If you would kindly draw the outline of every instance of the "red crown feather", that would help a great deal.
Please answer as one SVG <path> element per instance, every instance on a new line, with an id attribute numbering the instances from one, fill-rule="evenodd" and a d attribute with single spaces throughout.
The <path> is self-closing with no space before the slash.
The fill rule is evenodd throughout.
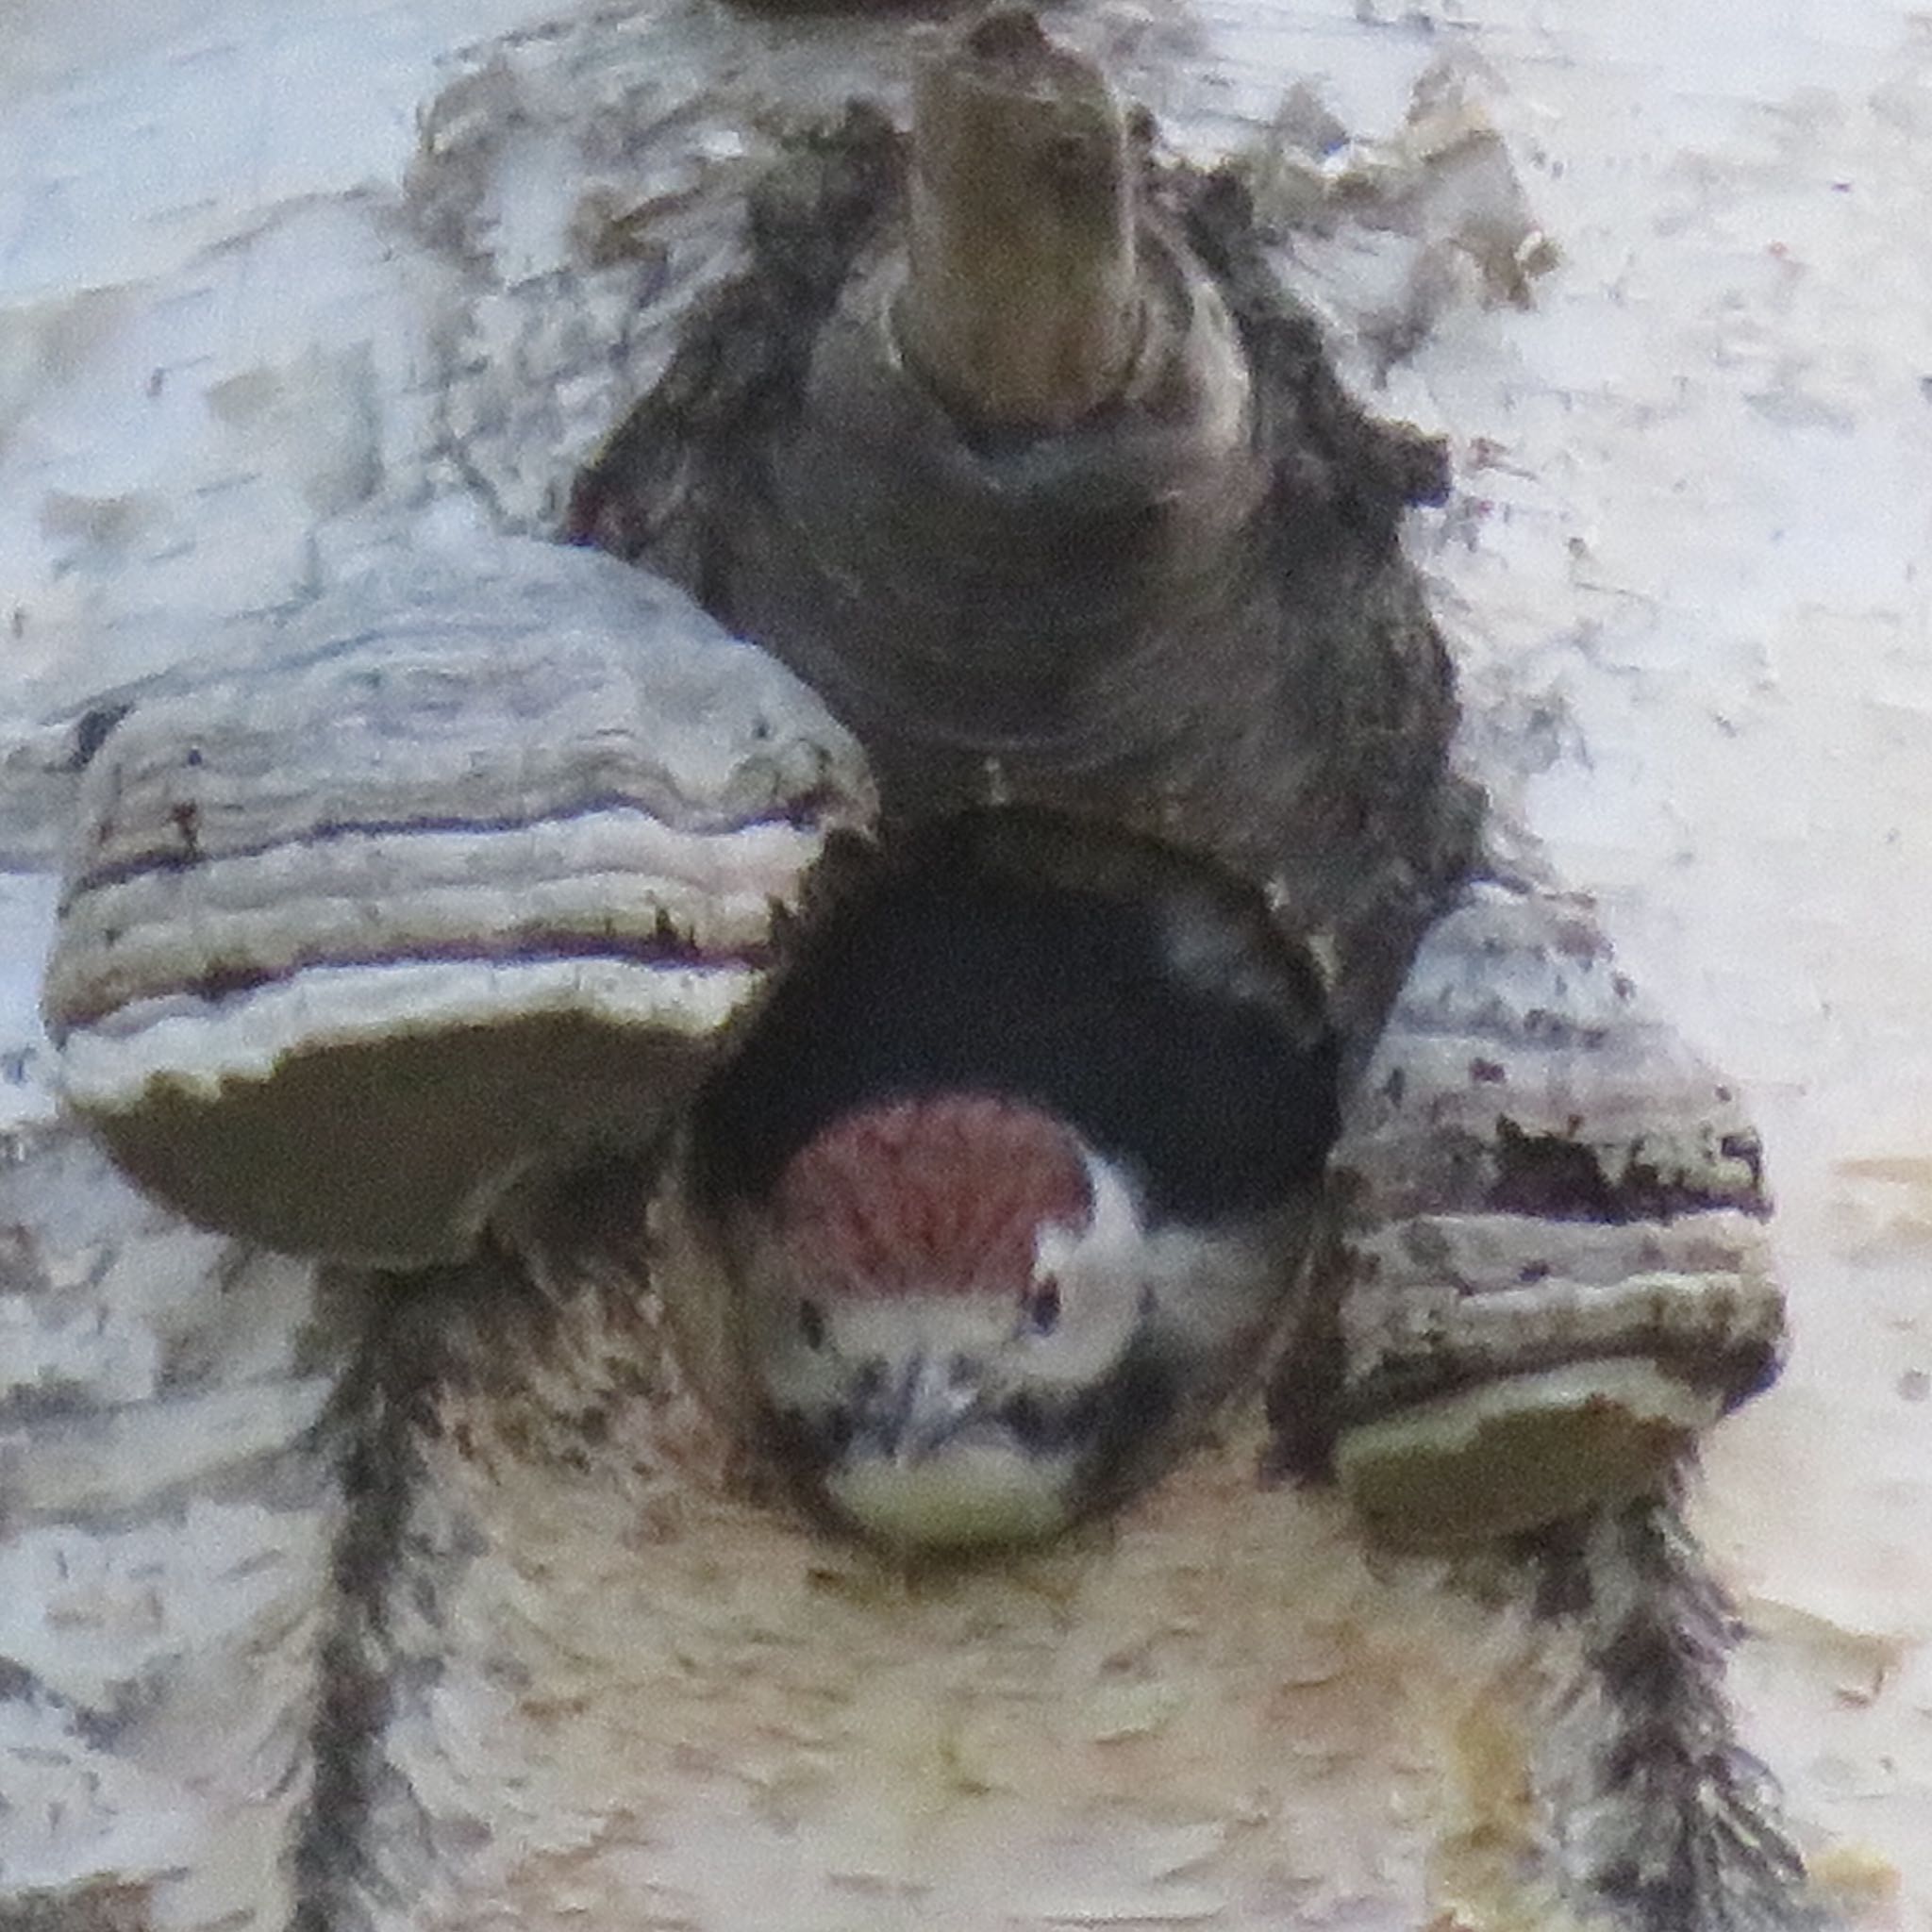
<path id="1" fill-rule="evenodd" d="M 776 1203 L 780 1229 L 795 1255 L 848 1290 L 885 1296 L 934 1291 L 1024 1292 L 1032 1278 L 1036 1232 L 1045 1223 L 1083 1227 L 1091 1214 L 1091 1191 L 1078 1142 L 1059 1122 L 1023 1102 L 987 1095 L 950 1094 L 885 1103 L 841 1117 L 791 1159 L 777 1183 Z"/>

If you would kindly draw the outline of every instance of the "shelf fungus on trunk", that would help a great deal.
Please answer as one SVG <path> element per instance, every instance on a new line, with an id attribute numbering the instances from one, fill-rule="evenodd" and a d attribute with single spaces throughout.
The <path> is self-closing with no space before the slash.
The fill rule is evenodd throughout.
<path id="1" fill-rule="evenodd" d="M 734 642 L 676 591 L 582 553 L 524 541 L 375 570 L 274 628 L 251 658 L 228 658 L 137 699 L 92 753 L 43 1002 L 70 1097 L 133 1176 L 192 1219 L 286 1250 L 399 1265 L 458 1256 L 517 1177 L 605 1148 L 646 1147 L 690 1088 L 717 1031 L 757 991 L 829 837 L 869 821 L 870 791 L 858 750 L 798 682 L 759 653 Z"/>
<path id="2" fill-rule="evenodd" d="M 1324 1252 L 1309 1329 L 1285 1356 L 1273 1401 L 1291 1461 L 1328 1462 L 1372 1532 L 1408 1547 L 1453 1547 L 1574 1516 L 1598 1502 L 1658 1491 L 1702 1430 L 1774 1379 L 1783 1353 L 1783 1299 L 1770 1263 L 1759 1142 L 1731 1091 L 1682 1043 L 1616 965 L 1587 902 L 1574 895 L 1482 882 L 1427 935 L 1347 1119 L 1331 1171 L 1332 1240 Z"/>

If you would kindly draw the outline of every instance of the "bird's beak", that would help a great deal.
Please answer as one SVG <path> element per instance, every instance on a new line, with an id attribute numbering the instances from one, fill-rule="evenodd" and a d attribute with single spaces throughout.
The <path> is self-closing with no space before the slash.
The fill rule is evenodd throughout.
<path id="1" fill-rule="evenodd" d="M 934 1360 L 923 1351 L 912 1356 L 867 1413 L 861 1415 L 855 1444 L 903 1464 L 923 1461 L 943 1449 L 986 1413 L 984 1399 L 974 1380 L 958 1376 L 948 1363 Z"/>
<path id="2" fill-rule="evenodd" d="M 855 1414 L 853 1434 L 824 1474 L 824 1495 L 839 1514 L 876 1541 L 902 1549 L 954 1550 L 1035 1541 L 1058 1533 L 1068 1522 L 1069 1456 L 1028 1452 L 1015 1438 L 974 1375 L 961 1374 L 951 1356 L 921 1357 L 908 1359 Z"/>

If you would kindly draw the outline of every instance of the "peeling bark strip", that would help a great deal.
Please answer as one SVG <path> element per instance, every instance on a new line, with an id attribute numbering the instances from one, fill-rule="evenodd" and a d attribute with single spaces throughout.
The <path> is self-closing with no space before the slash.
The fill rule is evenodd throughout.
<path id="1" fill-rule="evenodd" d="M 425 1689 L 442 1680 L 442 1659 L 426 1659 L 417 1674 L 403 1669 L 392 1646 L 394 1620 L 438 1587 L 433 1554 L 408 1540 L 427 1471 L 417 1441 L 462 1356 L 451 1337 L 491 1334 L 504 1354 L 518 1357 L 531 1343 L 529 1300 L 511 1291 L 519 1280 L 494 1252 L 461 1267 L 369 1278 L 370 1307 L 359 1347 L 344 1376 L 341 1402 L 344 1488 L 357 1506 L 335 1547 L 329 1611 L 322 1652 L 323 1688 L 314 1724 L 314 1788 L 293 1859 L 299 1892 L 289 1932 L 359 1932 L 371 1923 L 362 1902 L 369 1892 L 399 1907 L 413 1926 L 425 1889 L 417 1879 L 391 1887 L 400 1858 L 430 1862 L 429 1840 L 438 1824 L 435 1798 L 400 1787 L 386 1772 L 383 1746 L 390 1726 Z"/>

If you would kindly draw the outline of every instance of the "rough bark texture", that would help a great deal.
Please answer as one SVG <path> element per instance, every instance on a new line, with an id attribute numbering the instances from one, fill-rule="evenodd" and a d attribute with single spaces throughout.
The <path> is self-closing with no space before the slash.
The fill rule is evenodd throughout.
<path id="1" fill-rule="evenodd" d="M 1829 1915 L 1807 1897 L 1803 1859 L 1782 1825 L 1775 1779 L 1740 1742 L 1722 1688 L 1723 1660 L 1740 1634 L 1735 1613 L 1684 1522 L 1679 1487 L 1674 1486 L 1540 1539 L 1528 1557 L 1539 1572 L 1547 1613 L 1583 1632 L 1585 1668 L 1537 1752 L 1538 1782 L 1549 1804 L 1548 1826 L 1571 1879 L 1601 1903 L 1614 1924 L 1643 1932 L 1695 1925 L 1752 1932 L 1760 1927 L 1822 1928 Z M 1610 1744 L 1577 1748 L 1585 1726 Z"/>
<path id="2" fill-rule="evenodd" d="M 1417 531 L 1474 684 L 1466 747 L 1610 897 L 1611 923 L 1774 1115 L 1784 1255 L 1805 1297 L 1793 1385 L 1720 1434 L 1699 1526 L 1715 1533 L 1757 1635 L 1742 1653 L 1753 1733 L 1793 1784 L 1799 1837 L 1846 1913 L 1890 1929 L 1926 1909 L 1925 1389 L 1923 936 L 1875 910 L 1923 898 L 1925 791 L 1908 573 L 1924 505 L 1918 355 L 1897 318 L 1923 312 L 1924 254 L 1900 245 L 1923 175 L 1924 36 L 1887 7 L 1834 14 L 1816 41 L 1688 6 L 1645 18 L 1484 0 L 1424 30 L 1391 8 L 1256 7 L 1070 11 L 1197 152 L 1246 143 L 1281 110 L 1256 180 L 1352 371 L 1391 385 L 1389 407 L 1455 429 L 1462 487 Z M 678 1488 L 705 1533 L 665 1538 L 634 1444 L 675 1397 L 579 1398 L 651 1351 L 633 1307 L 575 1267 L 389 1300 L 429 1324 L 377 1332 L 343 1583 L 357 1607 L 335 1663 L 305 1868 L 310 1910 L 421 1926 L 691 1923 L 696 1883 L 736 1871 L 725 1924 L 924 1923 L 920 1877 L 958 1877 L 957 1907 L 1244 1924 L 1560 1927 L 1592 1895 L 1642 1932 L 1751 1922 L 1703 1874 L 1751 1777 L 1707 1695 L 1722 1624 L 1666 1518 L 1637 1511 L 1548 1553 L 1478 1562 L 1374 1557 L 1331 1498 L 1251 1487 L 1259 1424 L 1157 1499 L 1072 1581 L 1051 1567 L 930 1596 L 793 1534 L 725 1483 Z M 572 469 L 659 371 L 689 297 L 744 262 L 724 207 L 766 158 L 766 126 L 904 79 L 903 22 L 771 20 L 704 5 L 581 16 L 363 88 L 362 54 L 410 9 L 360 8 L 331 57 L 233 9 L 189 30 L 118 8 L 77 80 L 13 45 L 24 215 L 8 234 L 1 526 L 12 576 L 0 842 L 11 867 L 50 865 L 83 751 L 121 699 L 94 696 L 218 641 L 236 614 L 296 602 L 438 493 L 475 498 L 508 528 L 552 527 Z M 67 1703 L 18 1677 L 0 1769 L 0 1923 L 7 1932 L 284 1923 L 304 1745 L 235 1753 L 309 1698 L 330 1489 L 308 1431 L 324 1391 L 255 1372 L 303 1507 L 223 1515 L 288 1563 L 239 1570 L 184 1495 L 149 1516 L 162 1461 L 107 1455 L 116 1431 L 8 1407 L 7 1482 L 48 1453 L 128 1505 L 0 1524 L 0 1564 L 59 1547 L 140 1588 L 69 1607 L 58 1565 L 4 1592 L 8 1643 Z M 187 1241 L 90 1169 L 76 1199 L 34 1153 L 20 1217 L 146 1308 L 163 1274 L 116 1272 L 113 1242 Z M 86 1319 L 54 1331 L 90 1363 L 163 1355 L 172 1325 L 78 1291 Z M 1344 122 L 1380 126 L 1432 52 L 1470 47 L 1498 127 L 1437 76 L 1392 142 L 1337 148 Z M 28 870 L 4 879 L 8 985 L 36 975 L 49 894 Z M 1756 1827 L 1732 1834 L 1740 1899 L 1783 1913 L 1783 1853 Z M 1524 309 L 1541 256 L 1511 159 L 1571 265 Z M 438 1418 L 425 1368 L 491 1360 L 491 1311 L 516 1348 L 494 1381 L 454 1366 Z M 195 1274 L 209 1362 L 250 1327 Z M 140 1378 L 80 1400 L 102 1419 L 161 1419 Z M 0 1061 L 0 1093 L 29 1097 L 42 1045 L 15 1030 Z M 0 1359 L 69 1291 L 27 1276 Z M 469 0 L 441 16 L 452 45 L 526 10 Z M 728 1613 L 708 1549 L 771 1567 Z M 1283 95 L 1296 70 L 1343 74 L 1335 108 Z M 129 1671 L 169 1694 L 97 1722 Z M 401 190 L 410 107 L 429 93 L 419 156 Z"/>
<path id="3" fill-rule="evenodd" d="M 11 1931 L 159 1932 L 164 1927 L 285 1928 L 295 1907 L 294 1850 L 314 1796 L 312 1730 L 321 1692 L 320 1655 L 332 1613 L 331 1548 L 346 1519 L 333 1408 L 358 1307 L 350 1284 L 319 1280 L 313 1266 L 257 1253 L 191 1227 L 138 1196 L 75 1127 L 27 1128 L 0 1140 L 0 1923 Z"/>
<path id="4" fill-rule="evenodd" d="M 749 266 L 695 316 L 665 375 L 578 480 L 567 530 L 674 577 L 736 631 L 763 642 L 812 684 L 868 747 L 890 824 L 987 802 L 1031 801 L 1153 831 L 1266 888 L 1286 924 L 1329 950 L 1335 1011 L 1358 1070 L 1422 928 L 1453 890 L 1474 853 L 1476 796 L 1447 766 L 1456 711 L 1450 665 L 1396 540 L 1403 510 L 1447 489 L 1441 446 L 1365 415 L 1336 381 L 1316 328 L 1265 261 L 1247 192 L 1234 176 L 1147 168 L 1142 192 L 1143 300 L 1174 305 L 1172 364 L 1062 436 L 989 439 L 960 426 L 891 355 L 881 308 L 907 271 L 902 143 L 868 116 L 808 135 L 755 194 Z"/>

